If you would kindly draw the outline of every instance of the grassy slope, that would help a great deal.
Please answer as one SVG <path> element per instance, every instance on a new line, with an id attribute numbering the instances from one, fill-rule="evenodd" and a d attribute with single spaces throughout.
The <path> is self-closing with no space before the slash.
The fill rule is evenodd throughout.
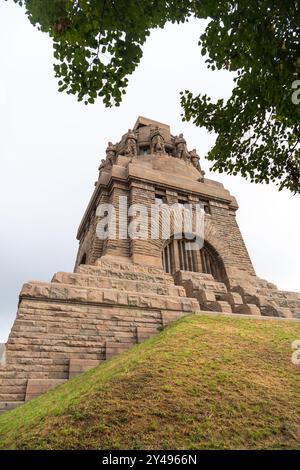
<path id="1" fill-rule="evenodd" d="M 191 316 L 178 321 L 150 340 L 19 408 L 0 416 L 0 449 L 14 448 L 21 449 L 87 449 L 92 448 L 111 449 L 144 449 L 261 448 L 300 448 L 300 367 L 291 363 L 291 341 L 300 338 L 300 324 L 295 322 L 262 321 L 221 316 Z"/>

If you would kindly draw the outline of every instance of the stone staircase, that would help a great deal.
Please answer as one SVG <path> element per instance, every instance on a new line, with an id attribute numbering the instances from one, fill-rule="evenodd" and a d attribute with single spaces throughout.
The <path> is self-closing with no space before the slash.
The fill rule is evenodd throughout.
<path id="1" fill-rule="evenodd" d="M 300 318 L 300 294 L 286 293 L 278 290 L 276 286 L 255 276 L 239 279 L 233 282 L 230 291 L 224 283 L 216 281 L 211 274 L 195 273 L 180 271 L 175 274 L 175 283 L 184 287 L 188 297 L 193 297 L 197 299 L 201 310 L 229 313 L 245 314 L 252 315 L 259 315 L 288 318 Z"/>
<path id="2" fill-rule="evenodd" d="M 147 267 L 103 257 L 93 265 L 80 265 L 74 273 L 57 272 L 50 283 L 33 281 L 24 285 L 21 292 L 17 317 L 5 348 L 1 347 L 0 370 L 0 413 L 13 408 L 33 398 L 145 340 L 171 322 L 185 315 L 202 310 L 215 312 L 300 318 L 300 294 L 278 291 L 275 286 L 254 276 L 231 281 L 230 289 L 223 283 L 217 281 L 209 274 L 178 271 L 174 277 L 155 267 Z"/>
<path id="3" fill-rule="evenodd" d="M 299 318 L 300 320 L 300 293 L 291 292 L 283 291 L 278 291 L 275 296 L 276 301 L 281 307 L 290 309 L 292 313 L 294 318 Z"/>
<path id="4" fill-rule="evenodd" d="M 22 288 L 17 316 L 7 343 L 5 359 L 0 366 L 0 412 L 13 408 L 33 398 L 144 340 L 150 337 L 170 322 L 200 309 L 198 301 L 194 298 L 187 297 L 184 287 L 175 285 L 173 277 L 160 269 L 102 259 L 95 265 L 80 265 L 74 273 L 57 272 L 50 283 L 33 281 L 25 284 Z"/>
<path id="5" fill-rule="evenodd" d="M 246 283 L 239 285 L 233 286 L 232 290 L 240 295 L 245 303 L 256 305 L 260 311 L 261 315 L 267 316 L 289 318 L 300 318 L 300 295 L 295 294 L 287 292 L 279 291 L 275 285 L 264 280 L 263 279 L 255 278 L 252 283 Z"/>

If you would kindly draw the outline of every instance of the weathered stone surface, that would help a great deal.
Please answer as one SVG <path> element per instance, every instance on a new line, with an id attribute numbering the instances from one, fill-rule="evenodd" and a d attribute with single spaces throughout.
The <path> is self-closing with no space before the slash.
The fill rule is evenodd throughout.
<path id="1" fill-rule="evenodd" d="M 140 343 L 151 337 L 158 332 L 159 327 L 155 328 L 147 327 L 137 327 L 137 331 L 136 334 L 137 338 L 137 342 Z"/>
<path id="2" fill-rule="evenodd" d="M 242 298 L 240 294 L 234 292 L 231 292 L 224 294 L 221 296 L 221 300 L 227 301 L 231 306 L 232 310 L 233 309 L 244 303 Z"/>
<path id="3" fill-rule="evenodd" d="M 26 401 L 30 400 L 43 393 L 65 382 L 67 380 L 53 379 L 28 379 L 26 391 L 25 401 Z"/>
<path id="4" fill-rule="evenodd" d="M 97 366 L 102 362 L 97 360 L 91 359 L 79 359 L 71 358 L 69 364 L 69 379 L 70 379 L 88 370 Z"/>
<path id="5" fill-rule="evenodd" d="M 131 348 L 135 343 L 134 341 L 130 342 L 119 342 L 107 341 L 106 344 L 106 359 L 109 359 L 117 354 L 119 354 Z"/>
<path id="6" fill-rule="evenodd" d="M 235 308 L 235 313 L 242 314 L 253 315 L 257 316 L 256 315 L 260 316 L 261 314 L 261 312 L 259 308 L 254 304 L 243 304 Z"/>
<path id="7" fill-rule="evenodd" d="M 29 400 L 51 387 L 77 375 L 82 372 L 123 351 L 153 335 L 166 323 L 199 308 L 197 300 L 186 298 L 184 288 L 171 283 L 172 278 L 160 269 L 137 266 L 130 263 L 110 263 L 106 260 L 102 263 L 98 262 L 96 266 L 87 266 L 89 273 L 57 273 L 50 284 L 33 281 L 26 284 L 21 293 L 21 300 L 17 318 L 6 346 L 7 354 L 6 365 L 0 369 L 0 397 L 4 402 Z M 167 309 L 168 320 L 162 316 L 162 312 Z M 134 274 L 133 279 L 128 279 L 130 273 Z M 101 278 L 97 275 L 101 270 Z"/>
<path id="8" fill-rule="evenodd" d="M 204 304 L 208 302 L 214 302 L 216 301 L 216 297 L 215 293 L 209 290 L 199 289 L 198 292 L 196 290 L 195 295 L 199 301 L 200 305 Z"/>
<path id="9" fill-rule="evenodd" d="M 2 401 L 4 402 L 0 402 L 0 414 L 15 408 L 25 403 L 24 401 L 16 401 L 8 402 Z"/>
<path id="10" fill-rule="evenodd" d="M 162 325 L 165 326 L 166 326 L 176 320 L 184 316 L 184 313 L 182 312 L 170 311 L 163 311 L 162 314 Z"/>

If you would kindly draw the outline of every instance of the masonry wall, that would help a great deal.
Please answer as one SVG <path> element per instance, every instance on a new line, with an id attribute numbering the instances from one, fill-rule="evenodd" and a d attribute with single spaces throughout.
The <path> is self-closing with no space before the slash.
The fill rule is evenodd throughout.
<path id="1" fill-rule="evenodd" d="M 207 215 L 206 218 L 206 223 L 212 225 L 212 233 L 208 235 L 208 228 L 206 232 L 208 240 L 219 252 L 222 258 L 226 268 L 235 268 L 247 272 L 248 274 L 255 275 L 255 272 L 249 255 L 236 220 L 236 212 L 232 210 L 226 205 L 211 201 L 210 204 L 211 216 Z"/>
<path id="2" fill-rule="evenodd" d="M 99 240 L 96 234 L 96 226 L 99 219 L 93 217 L 80 244 L 76 265 L 78 265 L 84 252 L 87 254 L 87 263 L 93 263 L 104 254 L 126 257 L 134 262 L 162 267 L 162 251 L 167 239 L 160 239 L 152 240 L 151 235 L 151 225 L 148 223 L 148 240 L 140 239 L 119 239 L 119 217 L 123 218 L 124 222 L 132 223 L 133 217 L 127 218 L 127 214 L 119 210 L 119 197 L 128 197 L 128 207 L 132 204 L 141 204 L 147 208 L 149 221 L 151 216 L 151 205 L 155 204 L 155 196 L 157 192 L 165 194 L 166 203 L 171 206 L 183 198 L 189 203 L 205 202 L 209 207 L 209 214 L 205 214 L 205 239 L 216 251 L 223 262 L 229 278 L 232 276 L 232 271 L 240 271 L 255 277 L 255 272 L 235 217 L 235 210 L 231 208 L 229 203 L 223 203 L 211 198 L 204 198 L 187 189 L 178 191 L 176 188 L 163 190 L 162 185 L 132 179 L 126 182 L 110 182 L 110 189 L 103 188 L 98 199 L 99 202 L 110 202 L 115 207 L 117 222 L 117 239 Z M 171 224 L 171 237 L 174 232 L 173 224 Z M 160 220 L 160 233 L 162 233 Z"/>
<path id="3" fill-rule="evenodd" d="M 21 292 L 18 313 L 6 345 L 6 361 L 0 367 L 0 411 L 12 403 L 18 403 L 31 398 L 97 364 L 151 336 L 161 327 L 170 321 L 199 309 L 199 305 L 196 299 L 187 299 L 183 287 L 175 286 L 173 278 L 161 270 L 128 264 L 100 262 L 95 266 L 80 266 L 75 273 L 55 273 L 51 283 L 33 281 L 24 285 Z"/>

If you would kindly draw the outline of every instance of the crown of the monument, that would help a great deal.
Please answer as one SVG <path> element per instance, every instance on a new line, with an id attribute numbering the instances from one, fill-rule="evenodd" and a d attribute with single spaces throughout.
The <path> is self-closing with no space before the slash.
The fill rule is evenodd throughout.
<path id="1" fill-rule="evenodd" d="M 109 171 L 113 164 L 118 164 L 118 157 L 128 157 L 128 163 L 134 157 L 138 158 L 145 155 L 176 158 L 178 163 L 180 159 L 185 165 L 190 166 L 191 170 L 194 168 L 199 172 L 199 181 L 203 180 L 204 173 L 201 169 L 199 162 L 199 157 L 194 148 L 192 151 L 188 151 L 185 139 L 182 134 L 175 136 L 171 134 L 169 125 L 150 119 L 143 117 L 139 117 L 134 125 L 133 129 L 128 129 L 128 132 L 123 135 L 120 141 L 114 144 L 109 142 L 106 152 L 106 159 L 103 159 L 99 169 L 102 171 Z M 122 165 L 127 164 L 123 160 Z"/>

